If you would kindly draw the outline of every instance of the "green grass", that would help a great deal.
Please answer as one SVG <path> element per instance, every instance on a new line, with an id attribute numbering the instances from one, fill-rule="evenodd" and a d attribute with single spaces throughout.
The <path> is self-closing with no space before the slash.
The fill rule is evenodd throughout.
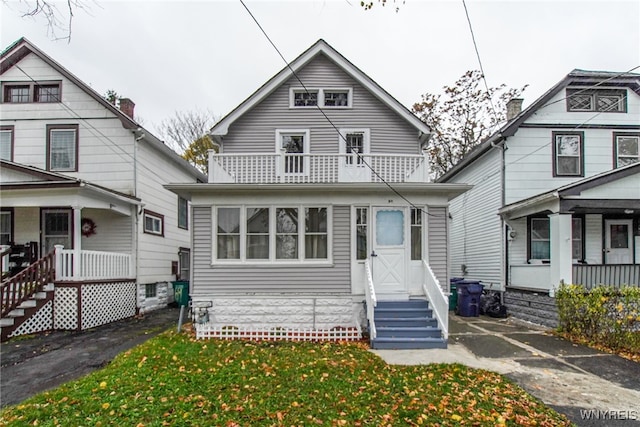
<path id="1" fill-rule="evenodd" d="M 147 426 L 180 425 L 216 426 L 295 425 L 309 426 L 408 425 L 534 425 L 549 426 L 568 425 L 567 420 L 500 375 L 488 371 L 471 369 L 458 364 L 450 365 L 404 366 L 388 365 L 361 344 L 337 344 L 225 341 L 197 341 L 186 335 L 166 332 L 138 347 L 120 355 L 106 368 L 0 412 L 0 425 Z"/>

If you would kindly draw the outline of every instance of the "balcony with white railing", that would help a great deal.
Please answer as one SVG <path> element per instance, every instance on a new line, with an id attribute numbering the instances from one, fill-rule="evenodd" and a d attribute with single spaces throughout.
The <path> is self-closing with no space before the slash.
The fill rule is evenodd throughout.
<path id="1" fill-rule="evenodd" d="M 56 246 L 55 261 L 56 280 L 63 281 L 86 281 L 101 280 L 130 279 L 135 277 L 132 255 L 123 253 L 83 250 L 65 249 L 61 246 Z"/>
<path id="2" fill-rule="evenodd" d="M 219 154 L 209 151 L 209 183 L 266 184 L 293 183 L 351 183 L 356 182 L 391 183 L 418 182 L 423 183 L 431 181 L 431 172 L 427 155 L 373 154 L 325 154 L 319 153 L 297 154 L 284 153 L 242 154 Z"/>

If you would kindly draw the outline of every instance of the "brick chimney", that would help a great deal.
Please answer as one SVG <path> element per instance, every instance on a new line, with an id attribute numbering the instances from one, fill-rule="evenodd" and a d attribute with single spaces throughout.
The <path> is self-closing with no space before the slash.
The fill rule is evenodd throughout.
<path id="1" fill-rule="evenodd" d="M 523 99 L 521 98 L 513 98 L 507 102 L 506 106 L 507 112 L 506 110 L 507 121 L 511 121 L 513 119 L 520 113 L 522 109 Z"/>
<path id="2" fill-rule="evenodd" d="M 120 98 L 119 103 L 119 107 L 122 112 L 130 118 L 133 119 L 134 117 L 134 112 L 135 104 L 131 99 L 127 98 Z"/>

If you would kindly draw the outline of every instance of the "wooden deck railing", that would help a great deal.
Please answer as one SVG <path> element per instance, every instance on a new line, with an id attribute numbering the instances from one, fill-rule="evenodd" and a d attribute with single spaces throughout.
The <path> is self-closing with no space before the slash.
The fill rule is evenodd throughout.
<path id="1" fill-rule="evenodd" d="M 0 317 L 4 317 L 35 293 L 42 291 L 46 284 L 53 282 L 55 275 L 55 251 L 52 251 L 14 276 L 7 279 L 0 284 L 0 302 L 1 308 Z"/>
<path id="2" fill-rule="evenodd" d="M 209 158 L 209 183 L 265 184 L 288 183 L 328 183 L 351 182 L 388 182 L 392 183 L 413 182 L 430 182 L 430 166 L 426 155 L 378 154 L 362 154 L 359 158 L 354 154 L 324 154 L 320 153 L 300 154 L 276 153 L 252 154 L 218 154 L 211 152 Z"/>
<path id="3" fill-rule="evenodd" d="M 618 288 L 624 285 L 631 285 L 640 286 L 640 264 L 611 264 L 601 265 L 577 264 L 573 266 L 573 283 L 582 285 L 589 289 L 599 285 L 604 285 Z"/>
<path id="4" fill-rule="evenodd" d="M 56 279 L 63 281 L 99 280 L 110 279 L 122 279 L 133 278 L 135 274 L 133 270 L 133 257 L 129 254 L 112 252 L 64 249 L 59 245 L 56 260 Z"/>

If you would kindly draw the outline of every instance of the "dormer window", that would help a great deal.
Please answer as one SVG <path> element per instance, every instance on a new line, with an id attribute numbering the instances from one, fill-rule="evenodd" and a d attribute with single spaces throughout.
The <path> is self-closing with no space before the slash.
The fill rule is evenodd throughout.
<path id="1" fill-rule="evenodd" d="M 315 107 L 319 106 L 323 108 L 350 108 L 352 105 L 352 88 L 292 88 L 290 91 L 290 107 L 294 108 Z"/>
<path id="2" fill-rule="evenodd" d="M 578 112 L 626 112 L 626 91 L 613 89 L 567 89 L 567 111 Z"/>

